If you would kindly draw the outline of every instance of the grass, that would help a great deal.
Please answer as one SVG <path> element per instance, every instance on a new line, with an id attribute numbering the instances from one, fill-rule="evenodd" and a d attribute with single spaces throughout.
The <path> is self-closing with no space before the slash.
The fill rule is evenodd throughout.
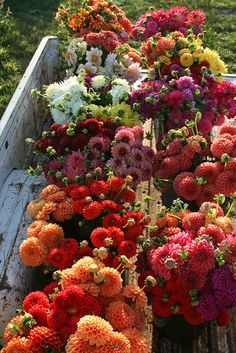
<path id="1" fill-rule="evenodd" d="M 14 91 L 19 80 L 39 43 L 43 36 L 57 34 L 58 30 L 58 26 L 53 20 L 56 9 L 63 0 L 55 0 L 51 1 L 45 0 L 5 0 L 4 4 L 5 10 L 5 14 L 0 8 L 0 111 L 0 117 Z M 188 5 L 192 9 L 200 8 L 207 14 L 206 38 L 206 43 L 210 48 L 218 51 L 223 59 L 228 65 L 230 73 L 236 73 L 236 0 L 134 0 L 117 0 L 128 16 L 132 21 L 136 21 L 150 6 L 167 9 L 171 6 L 184 5 Z M 13 15 L 6 14 L 7 7 L 9 7 Z M 0 7 L 2 1 L 0 0 Z"/>
<path id="2" fill-rule="evenodd" d="M 4 0 L 4 9 L 0 9 L 0 95 L 0 118 L 3 113 L 15 89 L 31 58 L 42 38 L 46 35 L 53 35 L 58 33 L 58 27 L 54 19 L 54 14 L 61 1 L 59 0 L 50 1 L 42 0 Z M 8 12 L 8 8 L 10 9 L 10 13 Z"/>

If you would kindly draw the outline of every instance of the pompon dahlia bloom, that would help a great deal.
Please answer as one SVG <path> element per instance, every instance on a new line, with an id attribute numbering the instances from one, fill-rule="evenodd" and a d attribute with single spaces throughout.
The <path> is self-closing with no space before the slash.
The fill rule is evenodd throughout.
<path id="1" fill-rule="evenodd" d="M 24 264 L 28 265 L 29 266 L 38 266 L 46 262 L 48 254 L 48 251 L 46 245 L 42 244 L 44 243 L 38 239 L 34 237 L 32 237 L 27 239 L 22 242 L 19 249 L 19 253 L 20 257 Z"/>
<path id="2" fill-rule="evenodd" d="M 23 307 L 26 312 L 32 307 L 36 305 L 39 305 L 43 307 L 48 309 L 49 307 L 49 300 L 45 293 L 44 293 L 41 291 L 34 291 L 36 292 L 32 292 L 26 296 L 23 302 Z"/>
<path id="3" fill-rule="evenodd" d="M 117 301 L 113 301 L 107 306 L 105 317 L 114 328 L 115 329 L 119 331 L 132 327 L 135 323 L 135 315 L 133 309 L 127 304 L 123 301 L 119 300 Z"/>
<path id="4" fill-rule="evenodd" d="M 111 353 L 109 352 L 118 353 L 129 353 L 131 352 L 130 348 L 131 349 L 130 341 L 127 337 L 127 336 L 122 333 L 118 332 L 113 332 L 113 334 L 109 337 L 109 341 L 102 347 L 102 351 L 105 353 Z"/>
<path id="5" fill-rule="evenodd" d="M 7 344 L 1 351 L 3 353 L 32 353 L 33 348 L 31 340 L 29 338 L 21 337 L 15 337 L 17 338 L 12 338 Z"/>
<path id="6" fill-rule="evenodd" d="M 104 345 L 108 340 L 109 342 L 109 336 L 112 335 L 113 328 L 110 324 L 110 323 L 103 319 L 97 316 L 91 315 L 87 315 L 82 318 L 79 321 L 77 326 L 77 330 L 75 334 L 76 336 L 84 339 L 85 340 L 89 341 L 90 344 L 98 347 Z"/>
<path id="7" fill-rule="evenodd" d="M 102 296 L 109 297 L 113 297 L 118 294 L 121 291 L 123 279 L 122 280 L 120 272 L 113 268 L 108 267 L 104 267 L 97 273 L 103 276 L 104 276 L 104 280 L 100 285 L 100 295 Z"/>
<path id="8" fill-rule="evenodd" d="M 31 340 L 33 346 L 38 348 L 39 349 L 45 349 L 47 346 L 56 351 L 62 349 L 63 345 L 63 343 L 60 338 L 57 332 L 47 327 L 41 326 L 37 326 L 33 328 L 32 328 L 29 335 L 29 339 Z"/>
<path id="9" fill-rule="evenodd" d="M 145 306 L 147 303 L 147 298 L 145 294 L 141 289 L 140 287 L 134 284 L 129 284 L 122 288 L 122 295 L 129 300 L 133 300 L 131 301 L 133 302 L 135 307 L 140 309 L 145 307 Z"/>
<path id="10" fill-rule="evenodd" d="M 131 347 L 130 353 L 146 353 L 150 352 L 151 346 L 150 342 L 148 341 L 140 331 L 135 328 L 129 328 L 122 331 L 122 332 L 128 339 L 130 341 Z"/>

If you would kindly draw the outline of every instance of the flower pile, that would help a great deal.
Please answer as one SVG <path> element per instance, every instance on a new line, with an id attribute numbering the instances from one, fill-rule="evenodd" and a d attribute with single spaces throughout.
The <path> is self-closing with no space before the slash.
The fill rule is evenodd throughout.
<path id="1" fill-rule="evenodd" d="M 236 164 L 235 152 L 236 148 L 236 144 L 235 135 L 236 131 L 235 126 L 224 124 L 219 131 L 219 135 L 212 141 L 200 135 L 189 135 L 187 127 L 180 130 L 170 130 L 167 137 L 162 140 L 163 145 L 163 149 L 156 153 L 156 169 L 154 173 L 157 187 L 163 190 L 169 185 L 173 184 L 173 188 L 177 195 L 188 201 L 195 201 L 199 206 L 202 202 L 209 201 L 213 201 L 215 194 L 224 194 L 227 198 L 236 192 L 236 182 L 235 178 Z"/>
<path id="2" fill-rule="evenodd" d="M 230 119 L 235 116 L 236 106 L 236 86 L 228 82 L 218 82 L 208 75 L 204 76 L 204 81 L 200 84 L 190 75 L 183 72 L 179 76 L 179 71 L 173 68 L 171 81 L 157 80 L 144 82 L 135 90 L 130 94 L 130 103 L 137 109 L 144 119 L 157 119 L 169 129 L 180 128 L 185 125 L 186 120 L 194 120 L 198 115 L 198 130 L 204 134 L 211 132 L 213 126 L 219 126 L 224 122 L 225 116 Z M 178 77 L 174 78 L 175 74 Z"/>
<path id="3" fill-rule="evenodd" d="M 188 34 L 188 30 L 191 29 L 195 35 L 203 32 L 203 27 L 205 20 L 205 14 L 200 10 L 195 10 L 191 11 L 185 6 L 176 6 L 166 11 L 162 9 L 148 11 L 140 17 L 133 27 L 133 33 L 134 38 L 138 38 L 144 40 L 158 33 L 165 35 L 171 32 L 178 31 L 186 35 Z"/>
<path id="4" fill-rule="evenodd" d="M 140 71 L 141 69 L 139 64 L 140 60 L 140 55 L 138 51 L 128 45 L 123 45 L 120 43 L 116 34 L 110 31 L 102 31 L 98 33 L 91 32 L 84 37 L 86 38 L 80 37 L 72 39 L 66 48 L 65 59 L 69 68 L 67 72 L 67 75 L 79 74 L 80 70 L 85 70 L 88 75 L 104 75 L 110 77 L 115 76 L 126 79 L 131 83 L 133 83 L 141 77 Z"/>
<path id="5" fill-rule="evenodd" d="M 176 64 L 182 68 L 189 68 L 192 73 L 199 75 L 203 66 L 211 70 L 212 73 L 220 78 L 220 75 L 227 72 L 227 68 L 224 62 L 220 58 L 218 53 L 207 48 L 204 48 L 202 44 L 202 35 L 199 35 L 195 38 L 191 33 L 186 37 L 180 31 L 174 31 L 163 37 L 161 33 L 158 33 L 142 44 L 141 50 L 146 58 L 147 66 L 151 68 L 155 68 L 157 76 L 161 77 L 170 73 L 170 65 Z"/>
<path id="6" fill-rule="evenodd" d="M 143 276 L 150 274 L 155 275 L 158 284 L 147 291 L 152 300 L 153 311 L 159 316 L 164 317 L 177 314 L 183 315 L 186 321 L 193 325 L 197 325 L 209 320 L 215 320 L 221 326 L 221 318 L 227 316 L 228 322 L 230 317 L 229 310 L 236 305 L 235 299 L 236 281 L 235 273 L 236 237 L 231 219 L 225 216 L 220 204 L 205 202 L 196 213 L 185 208 L 170 210 L 159 215 L 151 232 L 151 247 L 144 247 L 145 252 L 140 254 L 138 262 L 138 270 L 140 274 L 140 284 L 143 280 Z M 145 268 L 140 264 L 145 263 L 144 256 L 151 270 L 142 272 Z"/>
<path id="7" fill-rule="evenodd" d="M 99 1 L 95 0 L 85 0 L 82 5 L 78 2 L 70 1 L 65 2 L 61 7 L 59 7 L 56 15 L 56 19 L 59 23 L 61 25 L 65 27 L 71 32 L 76 34 L 76 36 L 82 36 L 91 32 L 99 32 L 103 30 L 114 32 L 118 37 L 120 42 L 127 42 L 132 31 L 132 25 L 122 10 L 114 2 L 102 0 Z"/>
<path id="8" fill-rule="evenodd" d="M 89 255 L 94 251 L 111 266 L 115 266 L 122 255 L 130 258 L 136 255 L 137 249 L 136 244 L 139 238 L 143 233 L 150 220 L 143 212 L 135 211 L 135 193 L 129 186 L 129 182 L 124 179 L 117 177 L 111 177 L 107 181 L 101 180 L 91 180 L 81 186 L 77 184 L 70 184 L 68 187 L 60 188 L 55 185 L 50 185 L 43 189 L 38 199 L 34 200 L 30 202 L 27 209 L 29 214 L 36 219 L 29 227 L 27 231 L 26 238 L 20 246 L 20 257 L 25 264 L 33 266 L 48 265 L 61 269 L 71 266 L 74 260 L 79 258 L 83 255 Z M 48 223 L 49 221 L 58 223 Z M 70 226 L 68 231 L 68 221 Z"/>
<path id="9" fill-rule="evenodd" d="M 102 75 L 94 76 L 96 77 L 86 76 L 85 72 L 80 71 L 80 76 L 72 76 L 59 83 L 54 83 L 48 86 L 43 96 L 48 101 L 54 123 L 61 124 L 72 122 L 84 111 L 84 106 L 88 106 L 92 104 L 100 103 L 104 106 L 111 104 L 118 104 L 127 100 L 130 92 L 130 85 L 125 79 L 117 78 L 110 78 Z M 40 95 L 39 91 L 34 91 L 35 95 Z"/>
<path id="10" fill-rule="evenodd" d="M 153 168 L 155 153 L 151 147 L 143 145 L 143 132 L 141 128 L 135 127 L 132 128 L 120 127 L 117 132 L 115 136 L 115 140 L 111 152 L 112 158 L 107 162 L 114 174 L 118 176 L 123 178 L 127 175 L 129 175 L 133 178 L 131 185 L 135 187 L 141 183 L 141 181 L 149 180 L 153 173 Z"/>
<path id="11" fill-rule="evenodd" d="M 93 257 L 85 256 L 71 267 L 66 270 L 55 273 L 56 282 L 49 283 L 42 291 L 32 292 L 25 297 L 22 304 L 22 314 L 14 317 L 6 327 L 4 335 L 6 345 L 1 352 L 8 353 L 14 351 L 43 353 L 47 348 L 57 352 L 64 348 L 65 352 L 73 352 L 79 349 L 101 352 L 101 348 L 107 353 L 114 349 L 118 353 L 126 353 L 136 352 L 138 347 L 138 352 L 149 353 L 150 343 L 144 336 L 144 308 L 147 303 L 147 298 L 143 291 L 136 285 L 130 285 L 122 286 L 122 278 L 120 272 L 113 268 L 105 266 L 103 262 Z"/>

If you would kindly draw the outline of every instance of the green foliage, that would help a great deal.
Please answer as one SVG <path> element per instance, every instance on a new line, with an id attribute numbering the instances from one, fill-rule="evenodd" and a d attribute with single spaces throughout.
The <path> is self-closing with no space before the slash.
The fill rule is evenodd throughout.
<path id="1" fill-rule="evenodd" d="M 11 43 L 14 37 L 16 44 L 19 37 L 16 27 L 12 21 L 12 18 L 9 10 L 3 10 L 3 1 L 0 1 L 0 34 L 1 32 L 0 41 L 0 102 L 0 116 L 1 116 L 15 88 L 19 78 L 19 67 L 17 61 L 13 56 L 13 48 L 11 47 Z"/>

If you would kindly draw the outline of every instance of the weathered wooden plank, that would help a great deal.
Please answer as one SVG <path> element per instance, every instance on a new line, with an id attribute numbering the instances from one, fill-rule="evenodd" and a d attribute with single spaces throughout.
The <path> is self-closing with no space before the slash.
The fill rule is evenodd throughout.
<path id="1" fill-rule="evenodd" d="M 7 323 L 15 314 L 17 309 L 21 304 L 22 300 L 27 293 L 31 290 L 35 280 L 34 276 L 36 272 L 34 269 L 24 265 L 21 261 L 18 254 L 19 247 L 21 243 L 25 238 L 25 234 L 28 226 L 32 220 L 28 216 L 25 211 L 27 204 L 33 199 L 37 197 L 39 193 L 45 185 L 45 181 L 43 177 L 28 176 L 26 171 L 20 170 L 21 171 L 13 170 L 5 182 L 0 197 L 0 227 L 1 231 L 0 246 L 0 332 L 0 338 L 2 338 L 3 331 Z"/>
<path id="2" fill-rule="evenodd" d="M 26 158 L 29 155 L 30 147 L 25 145 L 24 139 L 29 136 L 38 136 L 43 126 L 43 121 L 46 117 L 40 114 L 41 107 L 31 95 L 31 90 L 34 88 L 41 89 L 43 84 L 49 83 L 58 77 L 58 41 L 57 37 L 45 37 L 41 42 L 19 84 L 0 122 L 0 188 L 4 181 L 13 168 L 22 168 Z"/>

